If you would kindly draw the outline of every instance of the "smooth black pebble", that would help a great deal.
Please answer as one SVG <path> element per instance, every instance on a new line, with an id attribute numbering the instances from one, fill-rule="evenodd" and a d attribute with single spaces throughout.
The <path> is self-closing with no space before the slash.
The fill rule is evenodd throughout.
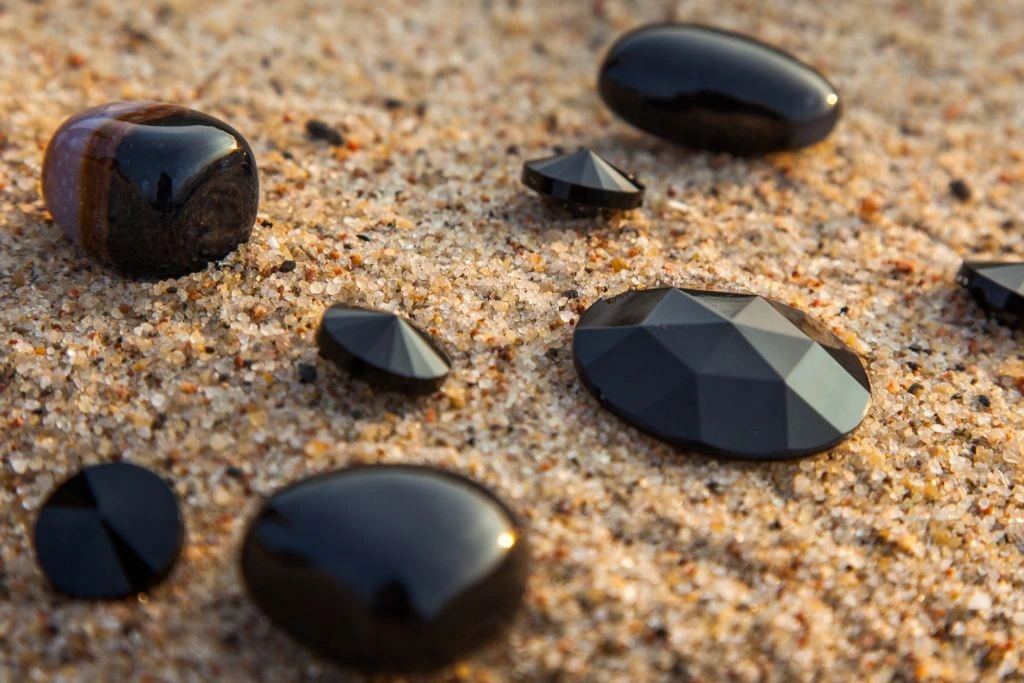
<path id="1" fill-rule="evenodd" d="M 620 38 L 607 54 L 599 72 L 599 91 L 606 104 L 624 120 L 642 130 L 690 148 L 746 155 L 801 148 L 822 140 L 832 131 L 841 113 L 840 97 L 830 82 L 819 72 L 788 54 L 747 36 L 695 24 L 661 24 L 641 27 Z"/>
<path id="2" fill-rule="evenodd" d="M 522 602 L 530 560 L 523 529 L 513 513 L 491 493 L 464 477 L 429 467 L 394 465 L 354 467 L 321 475 L 290 486 L 270 497 L 249 527 L 242 551 L 242 570 L 249 594 L 274 622 L 302 644 L 339 663 L 369 673 L 430 671 L 446 666 L 497 636 L 508 624 Z"/>

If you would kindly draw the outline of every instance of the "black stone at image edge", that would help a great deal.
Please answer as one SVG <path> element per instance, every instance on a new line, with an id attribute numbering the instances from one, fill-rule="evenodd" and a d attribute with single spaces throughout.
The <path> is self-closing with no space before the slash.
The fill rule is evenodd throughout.
<path id="1" fill-rule="evenodd" d="M 957 276 L 958 283 L 965 287 L 983 309 L 992 314 L 998 319 L 1010 326 L 1024 329 L 1024 262 L 964 261 Z"/>
<path id="2" fill-rule="evenodd" d="M 675 446 L 705 454 L 751 460 L 772 460 L 799 457 L 825 451 L 847 438 L 863 420 L 871 400 L 870 384 L 864 366 L 854 351 L 799 310 L 756 295 L 669 288 L 630 291 L 592 305 L 582 316 L 573 335 L 574 360 L 582 381 L 606 408 L 637 428 Z"/>
<path id="3" fill-rule="evenodd" d="M 285 488 L 269 498 L 250 525 L 243 544 L 241 563 L 247 591 L 273 622 L 300 643 L 338 663 L 366 673 L 406 673 L 432 671 L 448 665 L 497 637 L 510 623 L 522 603 L 530 560 L 525 530 L 516 516 L 493 494 L 465 477 L 436 468 L 410 465 L 370 465 L 322 474 Z"/>
<path id="4" fill-rule="evenodd" d="M 169 486 L 161 477 L 141 467 L 122 462 L 97 465 L 83 469 L 58 486 L 43 504 L 36 521 L 33 538 L 39 565 L 55 589 L 71 597 L 93 599 L 114 599 L 146 591 L 164 579 L 177 561 L 184 538 L 184 526 L 177 501 Z"/>
<path id="5" fill-rule="evenodd" d="M 759 41 L 737 33 L 695 24 L 659 24 L 644 26 L 625 34 L 610 48 L 599 70 L 598 92 L 609 108 L 626 122 L 641 130 L 692 149 L 729 152 L 740 155 L 760 154 L 802 148 L 823 140 L 833 129 L 841 114 L 840 98 L 834 86 L 819 72 L 788 54 Z"/>

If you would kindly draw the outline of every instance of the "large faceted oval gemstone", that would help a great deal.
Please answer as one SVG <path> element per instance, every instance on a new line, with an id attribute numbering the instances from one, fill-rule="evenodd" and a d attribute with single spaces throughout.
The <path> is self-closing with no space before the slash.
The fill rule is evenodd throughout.
<path id="1" fill-rule="evenodd" d="M 171 104 L 148 102 L 116 102 L 80 112 L 63 123 L 53 136 L 45 153 L 42 182 L 44 199 L 54 219 L 67 236 L 99 260 L 132 275 L 171 277 L 197 270 L 229 253 L 250 236 L 258 209 L 258 171 L 251 147 L 236 130 L 212 116 Z"/>
<path id="2" fill-rule="evenodd" d="M 489 492 L 464 477 L 431 468 L 411 466 L 372 466 L 353 468 L 318 476 L 282 490 L 268 500 L 249 528 L 242 552 L 242 567 L 249 594 L 276 624 L 304 645 L 340 663 L 365 672 L 413 672 L 441 668 L 495 637 L 509 622 L 522 601 L 527 576 L 528 554 L 523 528 L 508 508 Z"/>
<path id="3" fill-rule="evenodd" d="M 847 345 L 798 310 L 772 300 L 753 295 L 668 288 L 632 291 L 594 304 L 581 318 L 572 339 L 576 366 L 582 380 L 603 405 L 637 428 L 676 446 L 710 454 L 747 459 L 781 459 L 823 452 L 848 437 L 861 422 L 870 403 L 870 384 L 861 360 Z"/>
<path id="4" fill-rule="evenodd" d="M 805 147 L 826 138 L 840 117 L 841 108 L 837 91 L 819 72 L 788 54 L 753 39 L 731 32 L 693 24 L 663 24 L 641 27 L 621 37 L 609 51 L 599 71 L 599 91 L 604 101 L 616 114 L 634 126 L 669 141 L 695 149 L 731 152 L 737 154 L 757 154 Z"/>

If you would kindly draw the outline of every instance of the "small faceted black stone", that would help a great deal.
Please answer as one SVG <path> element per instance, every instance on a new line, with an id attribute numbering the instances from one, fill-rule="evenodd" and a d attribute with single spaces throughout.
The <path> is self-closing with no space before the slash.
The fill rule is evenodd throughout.
<path id="1" fill-rule="evenodd" d="M 981 307 L 1012 327 L 1024 329 L 1024 262 L 1006 262 L 966 261 L 961 266 L 957 279 L 971 294 Z"/>
<path id="2" fill-rule="evenodd" d="M 450 360 L 427 334 L 405 319 L 392 313 L 335 303 L 325 312 L 317 336 L 321 354 L 341 368 L 381 389 L 416 394 L 430 394 L 444 382 L 450 371 Z"/>
<path id="3" fill-rule="evenodd" d="M 126 463 L 112 463 L 89 467 L 72 476 L 51 493 L 39 513 L 34 530 L 34 543 L 39 565 L 56 590 L 76 598 L 109 599 L 122 597 L 145 591 L 160 582 L 170 571 L 179 555 L 184 537 L 184 527 L 177 500 L 164 480 L 148 470 Z"/>
<path id="4" fill-rule="evenodd" d="M 279 626 L 299 642 L 334 661 L 367 673 L 419 672 L 442 668 L 497 636 L 508 625 L 522 602 L 530 560 L 524 530 L 513 513 L 491 493 L 464 477 L 428 467 L 381 465 L 351 468 L 310 478 L 272 495 L 250 524 L 243 546 L 241 563 L 246 586 L 253 600 Z"/>
<path id="5" fill-rule="evenodd" d="M 838 93 L 823 75 L 790 55 L 754 39 L 727 31 L 694 24 L 660 24 L 641 27 L 620 38 L 608 53 L 599 71 L 599 92 L 610 109 L 633 126 L 685 147 L 744 155 L 802 148 L 826 138 L 839 119 L 841 108 Z"/>
<path id="6" fill-rule="evenodd" d="M 591 150 L 581 148 L 576 152 L 527 161 L 522 170 L 522 182 L 529 188 L 577 213 L 587 214 L 599 209 L 614 210 L 629 210 L 642 205 L 645 189 L 633 176 L 618 169 Z"/>
<path id="7" fill-rule="evenodd" d="M 228 254 L 250 237 L 258 210 L 259 192 L 257 164 L 248 143 L 234 128 L 211 116 L 175 105 L 150 102 L 118 102 L 86 110 L 65 121 L 52 137 L 45 154 L 42 178 L 43 195 L 51 215 L 67 236 L 96 258 L 129 274 L 147 277 L 173 277 L 198 270 Z"/>
<path id="8" fill-rule="evenodd" d="M 803 456 L 827 450 L 849 436 L 862 421 L 871 399 L 869 379 L 858 356 L 835 336 L 794 308 L 760 296 L 673 288 L 630 291 L 607 300 L 599 300 L 582 315 L 573 336 L 575 364 L 583 382 L 605 407 L 641 430 L 678 447 L 715 455 L 745 459 L 770 460 Z"/>

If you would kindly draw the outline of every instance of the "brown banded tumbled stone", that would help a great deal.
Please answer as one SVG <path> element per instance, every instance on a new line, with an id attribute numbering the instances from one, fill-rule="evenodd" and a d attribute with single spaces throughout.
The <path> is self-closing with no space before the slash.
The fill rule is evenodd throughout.
<path id="1" fill-rule="evenodd" d="M 43 193 L 47 208 L 67 236 L 96 258 L 127 273 L 142 276 L 174 276 L 198 270 L 210 262 L 221 259 L 249 238 L 258 209 L 258 170 L 250 145 L 234 128 L 211 116 L 173 104 L 149 102 L 117 102 L 86 110 L 65 121 L 55 133 L 46 150 L 43 168 Z"/>

